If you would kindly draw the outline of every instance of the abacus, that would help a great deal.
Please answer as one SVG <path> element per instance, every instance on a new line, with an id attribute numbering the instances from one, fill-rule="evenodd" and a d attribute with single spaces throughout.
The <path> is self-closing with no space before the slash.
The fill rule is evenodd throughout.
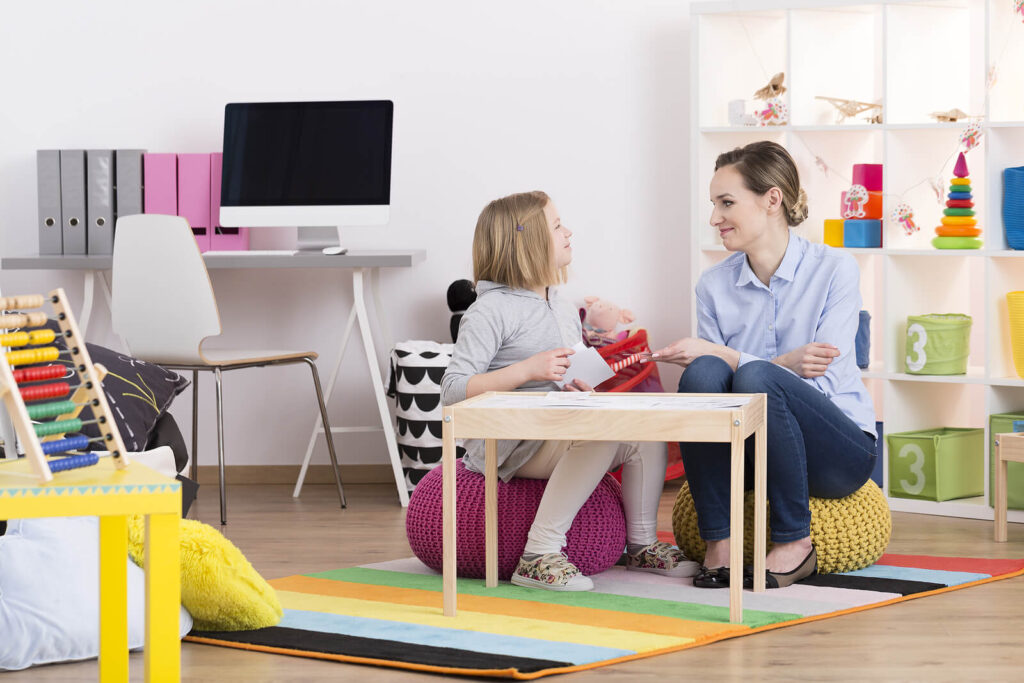
<path id="1" fill-rule="evenodd" d="M 46 295 L 29 295 L 0 298 L 0 310 L 30 311 L 18 313 L 0 313 L 0 329 L 22 328 L 18 331 L 0 334 L 0 346 L 5 347 L 0 368 L 0 396 L 22 447 L 40 484 L 52 481 L 53 473 L 95 465 L 99 455 L 89 452 L 76 453 L 98 440 L 110 454 L 117 469 L 126 468 L 129 459 L 100 383 L 107 372 L 102 366 L 93 364 L 69 307 L 63 289 L 57 289 Z M 61 332 L 46 327 L 47 313 L 33 310 L 41 307 L 50 304 Z M 95 424 L 101 434 L 97 439 L 78 433 L 86 424 Z M 91 408 L 93 420 L 82 420 L 78 416 L 85 407 Z M 66 351 L 53 345 L 59 335 L 63 339 Z M 73 386 L 66 380 L 77 376 L 78 384 Z M 16 444 L 4 443 L 5 448 L 14 448 Z"/>

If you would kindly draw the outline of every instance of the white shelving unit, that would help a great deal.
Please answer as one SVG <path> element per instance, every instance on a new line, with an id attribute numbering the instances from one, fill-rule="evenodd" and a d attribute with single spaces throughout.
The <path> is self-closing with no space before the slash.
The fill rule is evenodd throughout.
<path id="1" fill-rule="evenodd" d="M 1011 0 L 898 0 L 861 4 L 831 0 L 696 2 L 692 4 L 692 81 L 696 95 L 691 104 L 691 286 L 703 270 L 728 256 L 710 222 L 708 188 L 717 154 L 753 141 L 767 139 L 783 144 L 795 157 L 811 209 L 810 218 L 796 230 L 809 240 L 822 242 L 824 218 L 840 218 L 840 194 L 850 186 L 853 163 L 884 163 L 883 247 L 876 249 L 850 249 L 860 266 L 863 305 L 871 314 L 871 366 L 862 373 L 887 434 L 945 426 L 987 428 L 989 414 L 1024 411 L 1024 380 L 1016 375 L 1011 356 L 1005 293 L 1024 289 L 1024 252 L 1007 249 L 1001 214 L 1003 167 L 1024 165 L 1024 25 Z M 936 250 L 929 244 L 941 217 L 964 123 L 937 123 L 929 114 L 955 108 L 981 118 L 981 144 L 967 154 L 975 205 L 985 245 L 984 250 Z M 905 374 L 906 317 L 910 314 L 965 312 L 973 317 L 967 375 L 919 376 Z M 784 71 L 789 125 L 762 127 L 728 125 L 728 102 L 747 99 L 777 72 Z M 990 454 L 986 437 L 985 496 L 944 502 L 889 498 L 892 510 L 984 519 L 994 516 L 988 500 Z M 870 124 L 862 116 L 839 122 L 833 107 L 816 95 L 884 104 L 882 124 Z M 909 236 L 887 215 L 899 200 L 912 204 L 920 231 Z M 929 181 L 937 176 L 943 194 L 940 202 Z M 1024 523 L 1024 511 L 1010 511 L 1009 520 Z M 885 488 L 888 492 L 888 451 L 886 447 Z"/>

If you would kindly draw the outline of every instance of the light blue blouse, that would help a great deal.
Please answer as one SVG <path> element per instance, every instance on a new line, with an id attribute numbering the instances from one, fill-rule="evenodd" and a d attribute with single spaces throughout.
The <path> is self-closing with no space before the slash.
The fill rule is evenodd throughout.
<path id="1" fill-rule="evenodd" d="M 727 346 L 741 353 L 740 365 L 759 359 L 769 360 L 813 341 L 833 344 L 839 348 L 840 356 L 832 361 L 824 376 L 803 380 L 822 392 L 864 431 L 876 436 L 874 407 L 855 361 L 854 343 L 861 306 L 858 265 L 850 254 L 821 244 L 811 243 L 792 232 L 784 258 L 767 287 L 755 276 L 743 252 L 737 252 L 702 273 L 696 288 L 698 336 L 710 342 Z"/>

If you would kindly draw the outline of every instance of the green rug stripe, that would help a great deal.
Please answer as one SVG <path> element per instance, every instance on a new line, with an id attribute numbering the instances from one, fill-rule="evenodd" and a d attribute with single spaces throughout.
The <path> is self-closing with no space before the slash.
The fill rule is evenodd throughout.
<path id="1" fill-rule="evenodd" d="M 483 597 L 511 599 L 639 614 L 718 623 L 729 623 L 729 607 L 710 606 L 697 603 L 661 600 L 587 591 L 565 593 L 545 590 L 520 587 L 501 582 L 496 588 L 486 588 L 484 580 L 459 578 L 457 582 L 458 593 Z M 309 574 L 305 576 L 323 579 L 442 592 L 442 578 L 437 575 L 411 574 L 400 572 L 354 567 Z M 761 611 L 744 608 L 743 625 L 753 628 L 803 618 L 801 614 Z"/>

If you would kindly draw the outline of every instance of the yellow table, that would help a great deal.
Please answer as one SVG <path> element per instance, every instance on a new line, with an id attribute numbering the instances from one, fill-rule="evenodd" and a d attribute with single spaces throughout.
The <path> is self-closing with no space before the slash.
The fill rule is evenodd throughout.
<path id="1" fill-rule="evenodd" d="M 180 681 L 180 642 L 179 638 L 180 582 L 178 535 L 181 506 L 180 484 L 138 463 L 131 463 L 125 470 L 115 470 L 111 458 L 105 457 L 95 466 L 58 473 L 48 484 L 37 484 L 26 458 L 0 462 L 0 519 L 85 516 L 99 516 L 100 596 L 100 622 L 99 679 L 103 681 L 128 681 L 127 594 L 127 515 L 146 514 L 146 604 L 145 681 Z"/>
<path id="2" fill-rule="evenodd" d="M 723 442 L 731 443 L 730 567 L 742 567 L 744 439 L 755 434 L 754 509 L 754 591 L 765 590 L 766 512 L 766 394 L 702 394 L 603 393 L 590 395 L 568 392 L 549 401 L 544 393 L 516 392 L 506 393 L 490 392 L 444 408 L 442 441 L 443 490 L 442 499 L 443 527 L 443 614 L 454 617 L 456 609 L 455 439 L 460 438 L 485 439 L 485 579 L 487 587 L 497 587 L 497 439 L 532 440 L 561 440 Z M 730 584 L 730 622 L 742 622 L 742 583 L 736 580 Z"/>

